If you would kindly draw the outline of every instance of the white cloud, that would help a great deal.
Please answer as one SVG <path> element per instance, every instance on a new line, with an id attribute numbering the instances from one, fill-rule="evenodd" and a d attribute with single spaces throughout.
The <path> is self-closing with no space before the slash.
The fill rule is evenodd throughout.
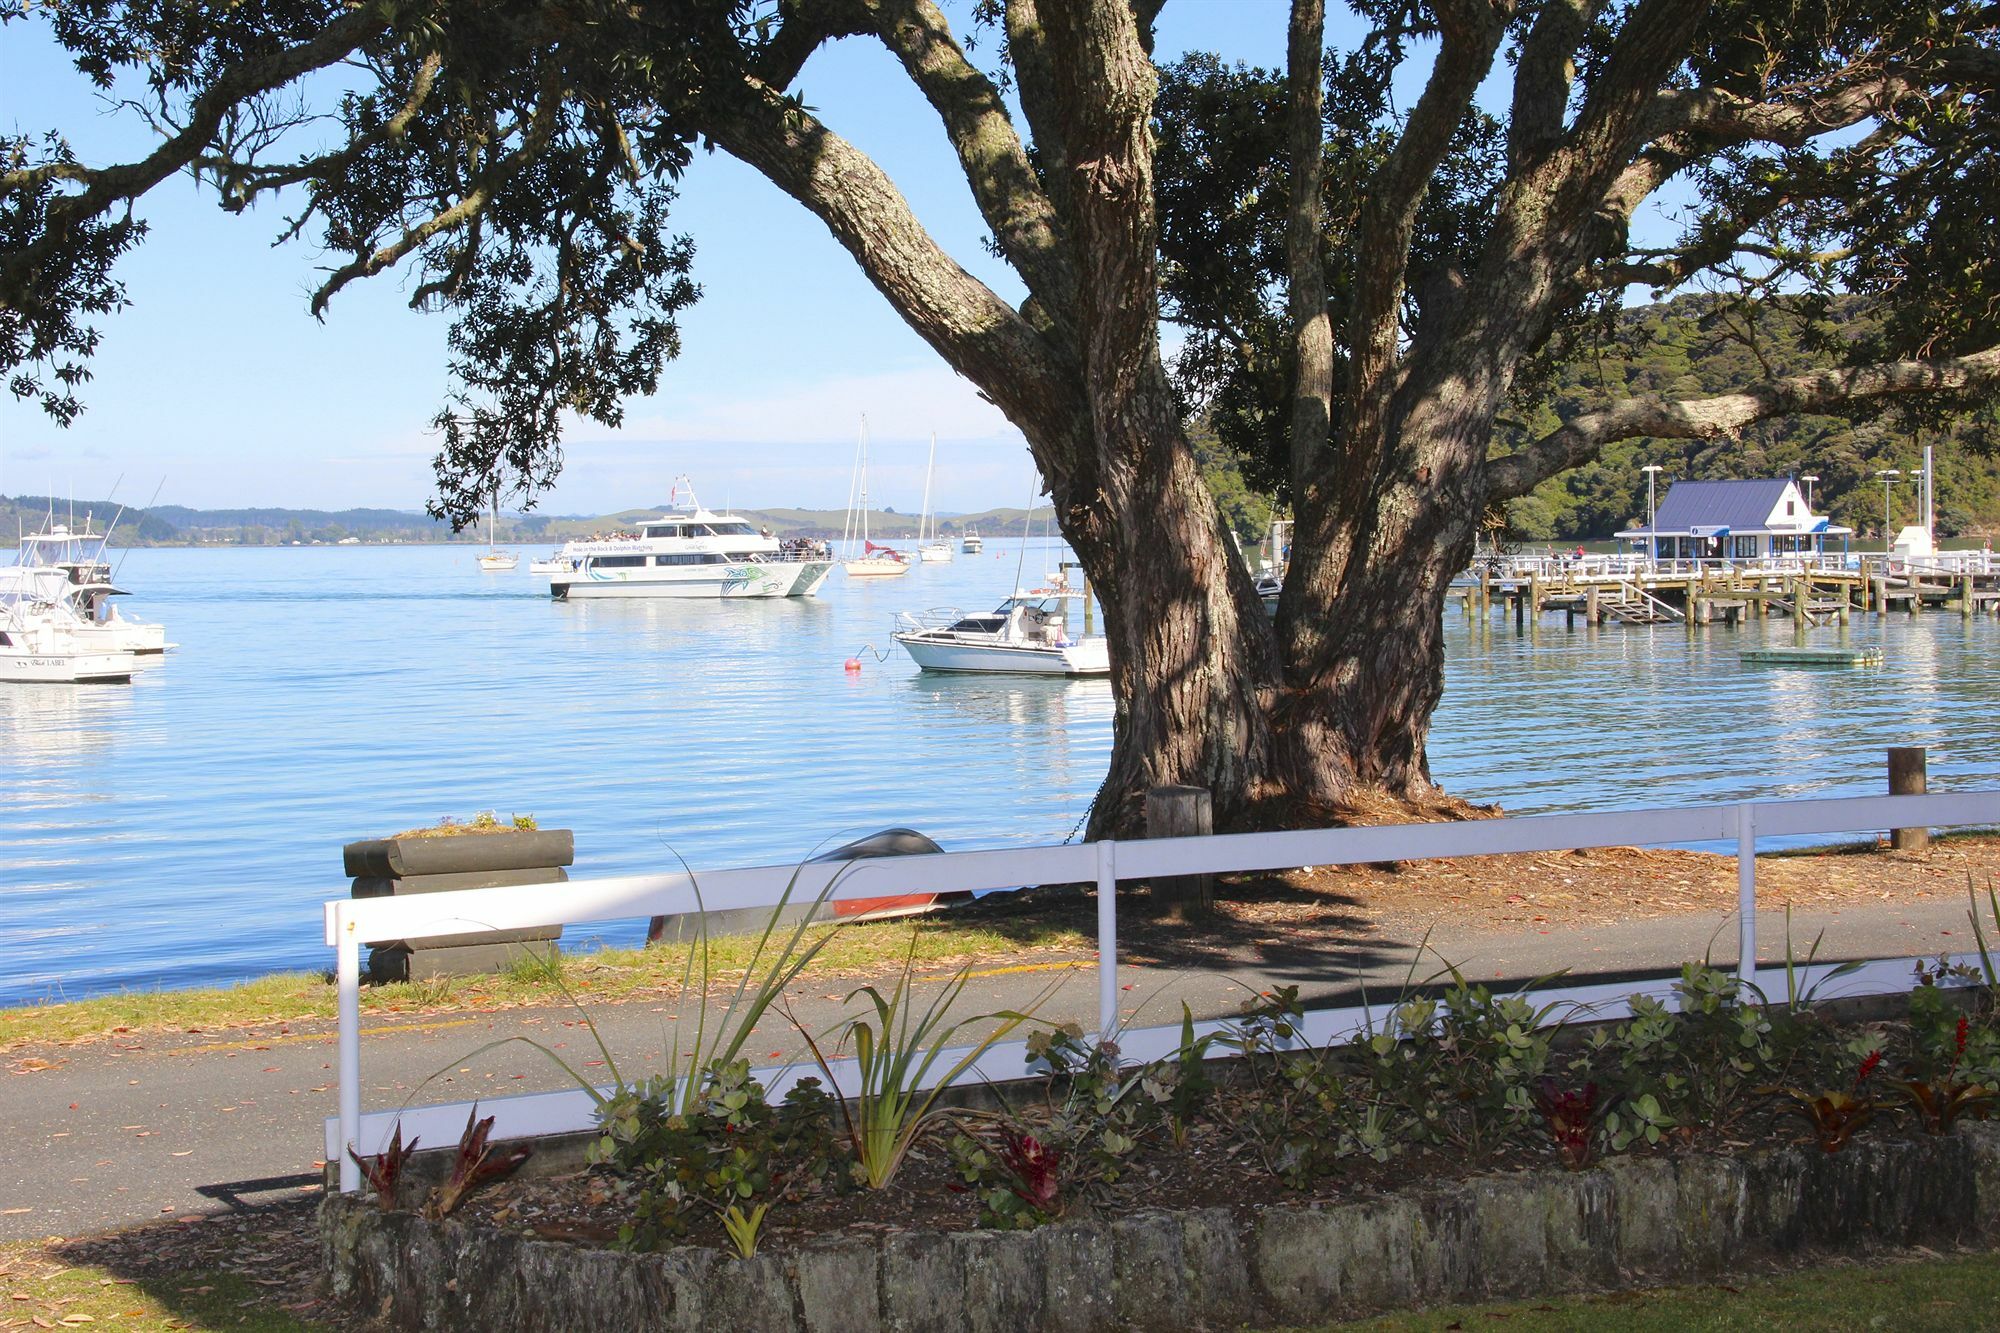
<path id="1" fill-rule="evenodd" d="M 871 439 L 885 443 L 924 440 L 935 430 L 940 440 L 1004 442 L 1017 447 L 1022 437 L 996 406 L 982 398 L 972 384 L 941 364 L 860 375 L 774 377 L 759 393 L 720 395 L 667 387 L 615 432 L 592 423 L 579 423 L 571 437 L 574 442 L 637 441 L 718 445 L 755 444 L 823 445 L 854 440 L 862 414 L 867 417 Z"/>

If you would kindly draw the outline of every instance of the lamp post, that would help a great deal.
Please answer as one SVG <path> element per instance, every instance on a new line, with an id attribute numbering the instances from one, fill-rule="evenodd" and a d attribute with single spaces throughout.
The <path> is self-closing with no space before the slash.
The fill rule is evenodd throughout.
<path id="1" fill-rule="evenodd" d="M 1891 487 L 1901 475 L 1900 470 L 1894 469 L 1878 470 L 1876 475 L 1883 480 L 1884 488 L 1884 544 L 1885 556 L 1891 553 L 1893 548 L 1893 540 L 1890 529 L 1891 518 L 1890 503 Z"/>
<path id="2" fill-rule="evenodd" d="M 1657 474 L 1664 469 L 1660 465 L 1648 464 L 1640 469 L 1647 475 L 1648 497 L 1648 528 L 1650 561 L 1657 564 L 1658 556 L 1658 535 L 1656 529 L 1657 512 L 1655 498 L 1655 482 Z"/>
<path id="3" fill-rule="evenodd" d="M 1812 505 L 1812 487 L 1821 478 L 1816 474 L 1803 474 L 1799 479 L 1805 486 L 1805 502 L 1810 516 Z"/>

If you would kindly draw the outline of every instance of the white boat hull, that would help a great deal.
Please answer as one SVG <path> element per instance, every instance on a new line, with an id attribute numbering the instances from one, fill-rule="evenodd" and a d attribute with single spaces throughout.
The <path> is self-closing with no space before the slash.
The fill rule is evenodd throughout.
<path id="1" fill-rule="evenodd" d="M 515 570 L 518 566 L 518 558 L 511 555 L 482 555 L 477 561 L 482 572 L 507 572 Z"/>
<path id="2" fill-rule="evenodd" d="M 567 600 L 626 598 L 680 598 L 691 599 L 812 597 L 832 571 L 831 561 L 763 562 L 744 561 L 734 564 L 596 569 L 557 572 L 551 579 L 552 596 Z"/>
<path id="3" fill-rule="evenodd" d="M 923 562 L 951 562 L 954 557 L 953 548 L 947 543 L 937 543 L 920 547 L 920 557 Z"/>
<path id="4" fill-rule="evenodd" d="M 42 652 L 37 650 L 0 646 L 0 682 L 31 683 L 114 683 L 130 681 L 137 668 L 137 658 L 131 652 Z"/>
<path id="5" fill-rule="evenodd" d="M 1028 644 L 982 643 L 950 640 L 913 631 L 893 635 L 921 669 L 942 672 L 1060 676 L 1100 676 L 1109 674 L 1108 652 L 1104 638 L 1083 639 L 1063 646 Z"/>
<path id="6" fill-rule="evenodd" d="M 909 567 L 907 562 L 876 559 L 859 559 L 845 561 L 842 566 L 850 577 L 895 577 L 907 574 Z"/>

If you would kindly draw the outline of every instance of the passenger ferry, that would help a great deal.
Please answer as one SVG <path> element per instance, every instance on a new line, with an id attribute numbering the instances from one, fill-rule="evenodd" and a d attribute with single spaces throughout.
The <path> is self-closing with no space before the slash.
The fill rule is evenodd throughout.
<path id="1" fill-rule="evenodd" d="M 833 569 L 833 553 L 825 542 L 804 538 L 779 540 L 736 515 L 702 509 L 687 476 L 677 478 L 667 514 L 641 521 L 634 532 L 567 542 L 555 556 L 556 567 L 550 575 L 552 596 L 558 599 L 656 597 L 709 598 L 807 597 L 815 594 Z"/>

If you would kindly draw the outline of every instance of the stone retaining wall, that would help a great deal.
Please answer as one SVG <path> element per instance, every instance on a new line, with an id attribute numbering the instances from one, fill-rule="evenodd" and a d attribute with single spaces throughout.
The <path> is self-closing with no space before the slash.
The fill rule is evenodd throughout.
<path id="1" fill-rule="evenodd" d="M 1755 1260 L 2000 1238 L 2000 1127 L 1971 1125 L 1948 1139 L 1866 1139 L 1833 1156 L 1791 1148 L 1748 1155 L 1620 1158 L 1581 1172 L 1555 1170 L 1488 1176 L 1355 1203 L 1265 1206 L 1246 1222 L 1228 1210 L 1138 1211 L 1070 1220 L 1026 1233 L 914 1231 L 834 1240 L 745 1262 L 704 1247 L 637 1255 L 591 1250 L 408 1213 L 383 1214 L 364 1196 L 329 1196 L 321 1214 L 322 1244 L 335 1295 L 401 1329 L 574 1328 L 807 1330 L 811 1333 L 1155 1329 L 1321 1321 L 1413 1306 L 1600 1289 L 1716 1274 Z"/>

